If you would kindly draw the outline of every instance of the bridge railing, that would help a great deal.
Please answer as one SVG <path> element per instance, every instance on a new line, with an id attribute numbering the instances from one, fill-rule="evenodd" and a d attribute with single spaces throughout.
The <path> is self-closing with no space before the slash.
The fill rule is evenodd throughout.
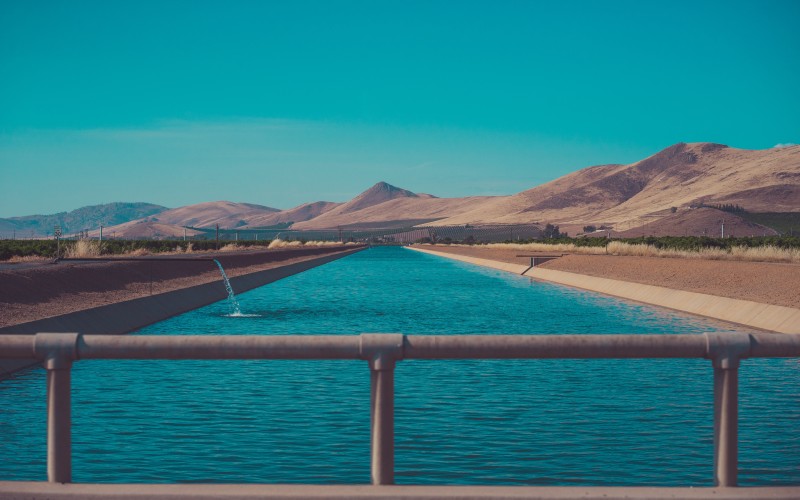
<path id="1" fill-rule="evenodd" d="M 712 362 L 714 381 L 714 478 L 716 486 L 731 487 L 737 485 L 738 427 L 738 363 L 743 358 L 800 357 L 800 334 L 780 334 L 710 333 L 695 335 L 474 335 L 431 336 L 398 334 L 249 336 L 173 335 L 147 336 L 84 335 L 72 333 L 41 333 L 34 335 L 0 335 L 0 358 L 40 359 L 47 372 L 47 468 L 49 482 L 71 483 L 71 368 L 74 361 L 94 359 L 297 359 L 311 360 L 334 359 L 364 360 L 368 362 L 371 376 L 371 475 L 374 486 L 394 484 L 394 369 L 397 362 L 406 359 L 664 358 L 706 358 Z"/>

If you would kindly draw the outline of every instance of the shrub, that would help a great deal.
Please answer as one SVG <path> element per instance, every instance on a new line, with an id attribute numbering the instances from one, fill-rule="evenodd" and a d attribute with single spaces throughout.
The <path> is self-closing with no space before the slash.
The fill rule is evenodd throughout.
<path id="1" fill-rule="evenodd" d="M 101 243 L 98 241 L 82 239 L 77 241 L 65 250 L 64 257 L 69 258 L 86 258 L 99 257 L 101 254 Z"/>

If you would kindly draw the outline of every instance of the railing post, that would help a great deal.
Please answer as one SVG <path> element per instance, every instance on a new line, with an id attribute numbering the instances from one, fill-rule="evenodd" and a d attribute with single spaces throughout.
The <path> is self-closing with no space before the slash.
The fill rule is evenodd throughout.
<path id="1" fill-rule="evenodd" d="M 362 334 L 360 352 L 362 358 L 369 361 L 371 380 L 371 396 L 370 400 L 371 422 L 371 480 L 373 485 L 389 485 L 394 484 L 394 370 L 396 361 L 402 359 L 403 335 L 395 334 Z"/>
<path id="2" fill-rule="evenodd" d="M 370 401 L 371 409 L 371 470 L 372 484 L 379 485 L 387 485 L 394 484 L 394 360 L 387 362 L 371 363 L 371 397 Z"/>
<path id="3" fill-rule="evenodd" d="M 728 368 L 718 367 L 715 362 L 714 373 L 714 409 L 715 485 L 722 487 L 732 487 L 737 486 L 738 465 L 738 367 Z"/>
<path id="4" fill-rule="evenodd" d="M 712 361 L 714 372 L 714 458 L 715 485 L 719 487 L 737 487 L 738 463 L 738 371 L 740 359 L 750 353 L 750 336 L 746 334 L 720 334 L 705 334 L 708 340 L 707 355 Z"/>
<path id="5" fill-rule="evenodd" d="M 66 483 L 71 482 L 71 366 L 76 357 L 79 334 L 71 333 L 40 333 L 35 336 L 34 352 L 42 360 L 47 372 L 47 469 L 49 482 Z"/>

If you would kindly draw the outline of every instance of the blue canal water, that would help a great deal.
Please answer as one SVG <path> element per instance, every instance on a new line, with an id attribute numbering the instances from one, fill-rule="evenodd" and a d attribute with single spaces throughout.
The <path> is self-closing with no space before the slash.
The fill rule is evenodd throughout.
<path id="1" fill-rule="evenodd" d="M 396 481 L 402 484 L 673 485 L 711 486 L 713 462 L 712 368 L 705 360 L 560 360 L 472 361 L 401 361 L 396 372 Z M 73 368 L 73 477 L 75 482 L 190 482 L 369 483 L 369 371 L 364 361 L 79 361 Z M 245 317 L 232 317 L 225 301 L 146 327 L 145 334 L 356 334 L 368 331 L 424 334 L 696 333 L 729 329 L 725 325 L 553 285 L 533 282 L 526 278 L 398 248 L 373 248 L 238 296 Z M 796 359 L 744 360 L 740 384 L 740 484 L 800 484 L 800 365 Z M 0 480 L 45 480 L 45 373 L 37 368 L 0 384 Z"/>

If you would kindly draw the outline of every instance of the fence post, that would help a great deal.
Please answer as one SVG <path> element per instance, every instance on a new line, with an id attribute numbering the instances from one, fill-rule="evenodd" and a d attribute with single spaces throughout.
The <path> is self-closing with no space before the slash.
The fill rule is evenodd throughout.
<path id="1" fill-rule="evenodd" d="M 40 333 L 35 336 L 34 350 L 37 357 L 43 360 L 43 364 L 47 372 L 47 463 L 48 481 L 56 483 L 71 483 L 71 371 L 72 361 L 76 358 L 79 333 Z"/>
<path id="2" fill-rule="evenodd" d="M 404 340 L 403 335 L 395 334 L 361 334 L 360 357 L 369 361 L 371 380 L 371 476 L 373 485 L 389 485 L 394 484 L 394 370 L 396 361 L 402 359 L 402 352 Z"/>
<path id="3" fill-rule="evenodd" d="M 715 485 L 722 487 L 732 487 L 737 486 L 738 465 L 738 367 L 726 368 L 714 366 L 714 429 L 715 459 Z"/>
<path id="4" fill-rule="evenodd" d="M 736 487 L 738 471 L 738 370 L 741 358 L 749 355 L 751 338 L 749 334 L 731 333 L 716 333 L 714 334 L 705 334 L 707 338 L 707 355 L 712 361 L 714 372 L 714 459 L 715 485 L 719 487 Z"/>

